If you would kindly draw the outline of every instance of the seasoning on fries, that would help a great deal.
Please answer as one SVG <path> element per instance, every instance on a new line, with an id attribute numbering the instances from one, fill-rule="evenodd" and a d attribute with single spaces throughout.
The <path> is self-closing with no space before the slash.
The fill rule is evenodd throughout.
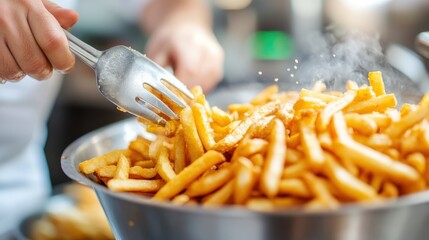
<path id="1" fill-rule="evenodd" d="M 194 100 L 188 101 L 189 107 L 182 109 L 172 106 L 181 117 L 180 121 L 170 121 L 163 127 L 142 120 L 147 126 L 148 131 L 158 136 L 152 141 L 139 137 L 130 143 L 128 149 L 116 150 L 83 162 L 78 166 L 83 174 L 93 174 L 111 190 L 152 193 L 154 199 L 169 200 L 176 204 L 182 205 L 199 203 L 204 206 L 235 205 L 262 210 L 270 210 L 279 208 L 302 207 L 306 209 L 335 208 L 344 203 L 380 200 L 397 197 L 426 189 L 429 183 L 429 93 L 418 105 L 406 104 L 398 110 L 395 96 L 386 92 L 381 72 L 370 72 L 368 85 L 360 86 L 352 81 L 348 81 L 345 93 L 327 92 L 324 85 L 318 82 L 313 89 L 303 89 L 299 92 L 280 93 L 277 86 L 271 86 L 264 90 L 249 103 L 230 105 L 227 111 L 209 105 L 199 87 L 193 89 Z"/>

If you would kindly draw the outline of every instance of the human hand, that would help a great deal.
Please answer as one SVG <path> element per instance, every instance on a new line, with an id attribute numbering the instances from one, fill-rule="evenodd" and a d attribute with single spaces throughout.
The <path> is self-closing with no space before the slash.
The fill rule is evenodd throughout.
<path id="1" fill-rule="evenodd" d="M 68 29 L 75 24 L 78 18 L 78 14 L 72 10 L 64 9 L 47 0 L 2 0 L 0 6 L 0 80 L 19 80 L 28 75 L 39 80 L 48 78 L 51 75 L 53 68 L 65 72 L 70 71 L 74 64 L 75 60 L 74 56 L 69 49 L 67 40 L 62 28 Z"/>
<path id="2" fill-rule="evenodd" d="M 223 70 L 224 52 L 211 30 L 202 25 L 189 22 L 178 24 L 173 21 L 162 24 L 160 28 L 155 30 L 151 35 L 148 43 L 146 47 L 146 53 L 148 57 L 164 67 L 169 66 L 173 67 L 175 76 L 189 87 L 200 85 L 205 92 L 212 90 L 219 82 L 223 75 Z"/>

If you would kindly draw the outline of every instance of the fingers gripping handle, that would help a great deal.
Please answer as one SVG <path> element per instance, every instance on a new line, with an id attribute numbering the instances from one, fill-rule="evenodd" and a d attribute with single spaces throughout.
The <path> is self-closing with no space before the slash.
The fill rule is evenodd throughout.
<path id="1" fill-rule="evenodd" d="M 85 63 L 91 67 L 93 69 L 95 69 L 95 66 L 98 61 L 99 57 L 101 56 L 102 52 L 92 47 L 79 39 L 66 30 L 64 30 L 66 36 L 69 42 L 69 47 L 71 51 Z"/>

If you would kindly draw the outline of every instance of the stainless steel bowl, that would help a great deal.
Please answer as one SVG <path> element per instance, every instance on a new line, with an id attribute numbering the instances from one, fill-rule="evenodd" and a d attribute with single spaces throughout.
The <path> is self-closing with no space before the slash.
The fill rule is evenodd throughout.
<path id="1" fill-rule="evenodd" d="M 346 205 L 336 210 L 330 210 L 314 212 L 306 212 L 298 210 L 280 210 L 273 212 L 259 212 L 237 207 L 227 207 L 208 209 L 195 206 L 178 206 L 168 203 L 153 201 L 146 197 L 137 194 L 113 192 L 102 185 L 96 183 L 79 172 L 78 164 L 87 159 L 117 148 L 124 148 L 138 134 L 146 134 L 142 126 L 133 119 L 129 119 L 105 127 L 90 133 L 75 141 L 64 151 L 61 161 L 63 170 L 71 179 L 94 188 L 109 220 L 112 229 L 117 239 L 180 240 L 275 240 L 279 239 L 298 240 L 312 239 L 319 240 L 419 240 L 429 239 L 429 191 L 404 197 L 377 205 L 368 205 L 354 204 Z"/>

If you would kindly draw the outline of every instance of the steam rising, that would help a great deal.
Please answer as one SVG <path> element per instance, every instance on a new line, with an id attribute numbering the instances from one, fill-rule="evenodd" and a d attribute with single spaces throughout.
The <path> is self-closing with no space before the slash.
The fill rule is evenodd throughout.
<path id="1" fill-rule="evenodd" d="M 371 36 L 358 32 L 345 31 L 331 27 L 328 33 L 323 34 L 313 34 L 305 45 L 307 53 L 302 60 L 299 67 L 295 73 L 295 79 L 299 79 L 301 87 L 309 87 L 315 82 L 319 80 L 323 82 L 327 85 L 328 89 L 340 91 L 345 91 L 345 84 L 347 80 L 355 80 L 359 85 L 368 84 L 367 77 L 369 71 L 382 71 L 385 84 L 387 91 L 397 94 L 398 100 L 414 101 L 418 90 L 409 79 L 391 67 L 386 60 L 381 47 L 378 36 Z M 415 93 L 410 95 L 410 90 Z"/>

